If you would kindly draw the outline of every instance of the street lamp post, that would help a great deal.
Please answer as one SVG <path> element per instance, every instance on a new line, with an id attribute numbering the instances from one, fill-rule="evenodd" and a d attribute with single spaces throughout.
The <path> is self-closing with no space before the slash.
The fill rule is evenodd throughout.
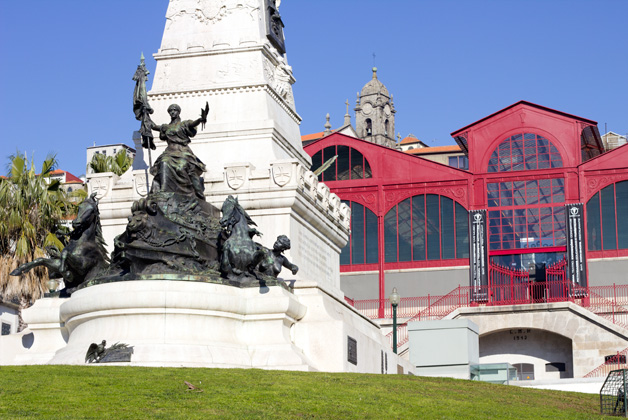
<path id="1" fill-rule="evenodd" d="M 389 300 L 391 304 L 393 312 L 393 352 L 397 355 L 397 307 L 400 302 L 400 296 L 397 291 L 396 287 L 394 287 L 389 297 Z"/>

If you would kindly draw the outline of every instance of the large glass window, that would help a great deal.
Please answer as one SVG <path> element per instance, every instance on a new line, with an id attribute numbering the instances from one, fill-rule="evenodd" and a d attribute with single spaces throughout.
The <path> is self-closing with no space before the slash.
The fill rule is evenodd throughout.
<path id="1" fill-rule="evenodd" d="M 487 183 L 487 191 L 489 211 L 489 246 L 491 250 L 499 250 L 556 246 L 566 246 L 565 228 L 566 224 L 564 205 L 565 198 L 564 187 L 564 178 L 548 179 L 491 183 Z"/>
<path id="2" fill-rule="evenodd" d="M 628 219 L 626 216 L 628 213 L 628 181 L 622 181 L 615 184 L 612 184 L 604 188 L 593 196 L 588 202 L 586 206 L 587 216 L 587 232 L 588 250 L 593 251 L 607 250 L 628 249 Z"/>
<path id="3" fill-rule="evenodd" d="M 543 137 L 532 133 L 522 133 L 510 137 L 506 139 L 495 149 L 490 158 L 487 171 L 492 172 L 520 171 L 541 169 L 558 168 L 563 166 L 561 155 L 555 147 L 550 141 Z"/>
<path id="4" fill-rule="evenodd" d="M 351 207 L 351 233 L 348 244 L 342 250 L 340 256 L 340 265 L 346 265 L 373 264 L 378 262 L 378 235 L 377 216 L 369 209 L 357 203 L 342 201 Z"/>
<path id="5" fill-rule="evenodd" d="M 468 212 L 458 203 L 447 197 L 431 194 L 415 196 L 402 201 L 392 208 L 384 217 L 385 229 L 385 262 L 399 262 L 465 258 L 469 258 L 468 219 Z"/>
<path id="6" fill-rule="evenodd" d="M 456 168 L 468 170 L 469 169 L 467 156 L 450 156 L 448 159 L 449 165 Z"/>
<path id="7" fill-rule="evenodd" d="M 311 170 L 315 171 L 335 157 L 337 156 L 336 160 L 331 163 L 319 176 L 319 181 L 339 181 L 372 178 L 372 173 L 370 165 L 368 161 L 359 151 L 348 146 L 338 145 L 333 145 L 325 148 L 312 156 L 312 166 Z"/>

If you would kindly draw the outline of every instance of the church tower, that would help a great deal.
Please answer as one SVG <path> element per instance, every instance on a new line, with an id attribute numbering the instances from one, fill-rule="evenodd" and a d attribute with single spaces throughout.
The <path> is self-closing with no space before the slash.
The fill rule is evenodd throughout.
<path id="1" fill-rule="evenodd" d="M 383 83 L 378 80 L 377 75 L 377 68 L 373 67 L 373 78 L 364 86 L 358 96 L 355 110 L 356 114 L 356 130 L 359 138 L 378 144 L 386 146 L 391 148 L 395 148 L 396 144 L 394 137 L 394 118 L 395 111 L 392 97 Z"/>

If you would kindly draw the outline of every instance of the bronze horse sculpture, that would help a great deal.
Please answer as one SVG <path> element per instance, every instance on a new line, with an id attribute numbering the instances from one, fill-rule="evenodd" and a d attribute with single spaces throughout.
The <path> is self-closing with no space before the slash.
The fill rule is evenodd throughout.
<path id="1" fill-rule="evenodd" d="M 223 276 L 228 277 L 238 277 L 243 274 L 249 274 L 257 279 L 254 270 L 265 255 L 263 248 L 251 239 L 256 235 L 261 236 L 261 234 L 256 228 L 250 227 L 250 225 L 257 226 L 238 202 L 238 200 L 232 196 L 228 196 L 222 206 L 222 212 L 223 216 L 220 220 L 220 224 L 223 229 L 223 237 L 227 238 L 223 240 L 221 248 L 220 269 Z"/>
<path id="2" fill-rule="evenodd" d="M 107 268 L 109 264 L 109 259 L 102 234 L 96 192 L 79 205 L 77 217 L 72 222 L 73 231 L 71 233 L 67 246 L 60 252 L 55 248 L 48 248 L 50 258 L 38 258 L 22 265 L 9 274 L 13 276 L 18 276 L 38 266 L 44 266 L 49 269 L 49 274 L 58 274 L 63 277 L 65 284 L 65 291 L 68 295 L 80 284 L 93 278 Z"/>

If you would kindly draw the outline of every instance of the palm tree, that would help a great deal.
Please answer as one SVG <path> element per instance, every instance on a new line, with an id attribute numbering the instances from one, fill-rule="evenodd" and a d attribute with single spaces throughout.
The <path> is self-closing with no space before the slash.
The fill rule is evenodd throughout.
<path id="1" fill-rule="evenodd" d="M 9 273 L 20 265 L 39 257 L 47 256 L 46 248 L 52 246 L 59 250 L 63 249 L 63 245 L 55 233 L 62 230 L 61 220 L 74 213 L 76 206 L 70 202 L 59 181 L 50 179 L 50 172 L 55 169 L 57 162 L 54 156 L 49 156 L 44 160 L 39 175 L 36 171 L 34 163 L 27 160 L 26 156 L 18 153 L 9 157 L 8 177 L 0 179 L 0 299 L 9 300 L 17 298 L 24 308 L 43 295 L 48 277 L 47 269 L 39 267 L 19 277 L 10 276 Z"/>
<path id="2" fill-rule="evenodd" d="M 122 149 L 113 156 L 108 156 L 98 153 L 94 154 L 88 166 L 94 173 L 113 172 L 119 176 L 126 172 L 131 167 L 133 162 L 133 158 L 127 154 L 126 149 Z"/>

